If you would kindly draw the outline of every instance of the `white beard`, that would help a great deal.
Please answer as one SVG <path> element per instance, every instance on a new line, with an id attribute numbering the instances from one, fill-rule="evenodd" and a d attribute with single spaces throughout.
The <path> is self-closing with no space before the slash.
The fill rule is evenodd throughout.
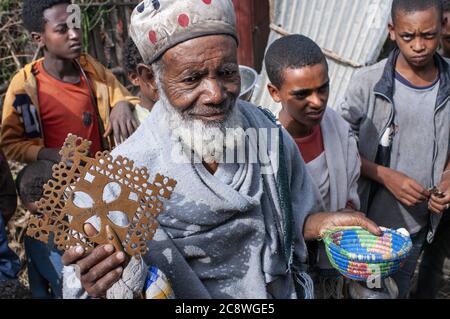
<path id="1" fill-rule="evenodd" d="M 242 122 L 240 113 L 237 107 L 237 101 L 223 122 L 219 123 L 207 123 L 201 120 L 184 118 L 181 113 L 172 106 L 160 84 L 158 82 L 159 90 L 159 103 L 163 104 L 164 118 L 170 129 L 172 139 L 182 143 L 184 147 L 192 151 L 203 161 L 207 163 L 224 163 L 224 154 L 237 149 L 245 144 L 245 138 L 242 130 L 236 130 L 236 128 L 242 128 Z"/>

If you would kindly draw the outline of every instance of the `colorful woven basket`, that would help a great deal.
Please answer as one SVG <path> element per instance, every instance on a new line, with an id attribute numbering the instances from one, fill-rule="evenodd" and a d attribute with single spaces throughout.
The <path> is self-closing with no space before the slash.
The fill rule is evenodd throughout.
<path id="1" fill-rule="evenodd" d="M 410 236 L 399 231 L 383 228 L 383 235 L 379 237 L 372 234 L 360 227 L 339 227 L 330 230 L 325 233 L 323 239 L 328 257 L 332 265 L 343 275 L 351 279 L 361 281 L 377 277 L 385 278 L 398 271 L 411 249 L 412 245 Z"/>

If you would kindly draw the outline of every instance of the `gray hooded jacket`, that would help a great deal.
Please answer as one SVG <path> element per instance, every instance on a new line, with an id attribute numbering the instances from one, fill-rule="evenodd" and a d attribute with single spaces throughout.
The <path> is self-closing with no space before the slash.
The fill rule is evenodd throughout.
<path id="1" fill-rule="evenodd" d="M 400 51 L 397 49 L 392 52 L 388 58 L 372 66 L 363 69 L 354 76 L 343 99 L 338 105 L 337 110 L 350 125 L 358 138 L 360 154 L 371 161 L 375 161 L 382 134 L 390 123 L 394 115 L 394 105 L 393 101 L 394 91 L 394 80 L 395 64 Z M 450 78 L 450 67 L 447 61 L 436 53 L 435 59 L 438 65 L 440 73 L 440 85 L 435 108 L 433 125 L 435 134 L 434 144 L 430 146 L 430 150 L 423 150 L 433 152 L 433 171 L 432 182 L 439 185 L 449 154 Z M 359 184 L 359 190 L 362 211 L 367 213 L 370 190 L 373 186 L 373 182 L 362 177 Z M 430 214 L 430 227 L 427 240 L 432 243 L 441 215 Z"/>

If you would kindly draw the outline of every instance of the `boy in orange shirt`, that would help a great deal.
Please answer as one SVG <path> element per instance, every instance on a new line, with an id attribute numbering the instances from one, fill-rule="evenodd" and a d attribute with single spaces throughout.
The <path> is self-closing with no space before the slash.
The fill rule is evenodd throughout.
<path id="1" fill-rule="evenodd" d="M 134 106 L 138 101 L 118 81 L 111 72 L 90 56 L 82 53 L 82 34 L 79 28 L 69 27 L 68 23 L 71 19 L 70 10 L 71 0 L 41 0 L 37 1 L 25 0 L 23 4 L 23 21 L 35 42 L 44 49 L 44 58 L 27 65 L 16 74 L 11 81 L 4 103 L 1 130 L 1 145 L 8 159 L 29 163 L 38 160 L 59 161 L 59 151 L 68 133 L 76 134 L 93 142 L 91 153 L 113 147 L 107 138 L 113 130 L 115 139 L 120 142 L 128 137 L 135 129 L 137 125 L 132 114 Z"/>
<path id="2" fill-rule="evenodd" d="M 39 166 L 46 162 L 55 163 L 60 161 L 59 152 L 68 134 L 71 133 L 91 141 L 91 154 L 114 147 L 108 138 L 113 131 L 116 142 L 122 142 L 138 127 L 133 115 L 134 104 L 139 103 L 119 82 L 110 71 L 90 56 L 82 53 L 82 32 L 76 25 L 71 25 L 73 18 L 70 12 L 71 0 L 24 0 L 22 10 L 22 16 L 24 24 L 34 41 L 43 48 L 44 58 L 27 65 L 16 74 L 11 81 L 4 101 L 1 128 L 1 146 L 8 159 L 32 164 L 23 170 L 31 176 L 28 183 L 18 181 L 18 188 L 21 192 L 20 196 L 24 205 L 31 208 L 33 202 L 39 197 L 27 195 L 33 192 L 29 185 L 39 184 L 40 190 L 51 175 Z M 27 259 L 33 296 L 37 298 L 53 298 L 61 297 L 61 264 L 58 250 L 26 238 Z M 47 284 L 41 280 L 47 273 L 52 273 L 45 279 L 53 283 L 51 296 L 48 292 Z"/>

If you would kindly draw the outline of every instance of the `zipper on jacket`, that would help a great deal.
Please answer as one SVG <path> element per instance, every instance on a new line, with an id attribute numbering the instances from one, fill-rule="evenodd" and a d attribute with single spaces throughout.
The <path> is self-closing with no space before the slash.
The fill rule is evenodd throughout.
<path id="1" fill-rule="evenodd" d="M 383 128 L 380 135 L 378 139 L 378 142 L 376 150 L 378 151 L 378 146 L 379 146 L 384 133 L 390 124 L 394 116 L 394 104 L 392 100 L 385 95 L 381 93 L 377 92 L 375 92 L 375 95 L 378 95 L 384 98 L 392 105 L 389 117 L 387 122 Z M 376 157 L 376 152 L 375 154 L 375 159 Z"/>
<path id="2" fill-rule="evenodd" d="M 450 100 L 450 96 L 449 96 L 435 109 L 434 114 L 434 119 L 433 123 L 434 129 L 434 139 L 433 148 L 432 175 L 432 184 L 436 183 L 435 182 L 434 175 L 434 169 L 436 161 L 437 156 L 436 143 L 437 143 L 436 138 L 436 124 L 435 119 L 438 111 Z M 382 134 L 386 129 L 389 125 L 389 124 L 392 120 L 394 111 L 392 107 L 389 119 L 385 126 L 383 127 Z M 375 94 L 381 96 L 387 100 L 391 105 L 395 105 L 394 104 L 390 98 L 383 94 L 378 92 L 375 92 Z M 381 142 L 382 135 L 381 135 L 378 140 L 378 147 L 380 140 Z"/>
<path id="3" fill-rule="evenodd" d="M 440 109 L 444 107 L 445 104 L 450 100 L 450 96 L 449 96 L 435 109 L 434 114 L 434 119 L 433 123 L 434 133 L 433 155 L 432 168 L 432 186 L 431 184 L 432 187 L 435 183 L 434 173 L 437 156 L 437 140 L 436 121 L 436 116 Z"/>

